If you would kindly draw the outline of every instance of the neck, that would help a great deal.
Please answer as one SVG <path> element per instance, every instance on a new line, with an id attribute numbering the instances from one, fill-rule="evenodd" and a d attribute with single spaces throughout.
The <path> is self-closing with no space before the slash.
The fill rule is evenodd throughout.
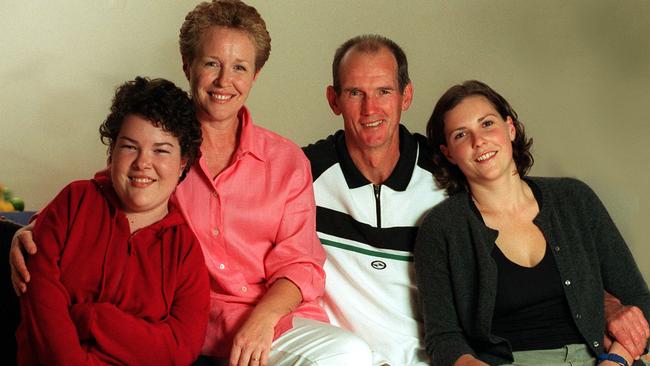
<path id="1" fill-rule="evenodd" d="M 232 154 L 237 145 L 239 132 L 240 123 L 233 124 L 229 124 L 226 126 L 207 123 L 201 123 L 202 141 L 201 147 L 208 151 L 203 153 L 218 152 L 223 152 L 224 149 Z"/>
<path id="2" fill-rule="evenodd" d="M 129 223 L 130 231 L 132 233 L 142 228 L 150 225 L 163 219 L 168 213 L 168 207 L 166 203 L 159 208 L 145 212 L 140 212 L 124 213 Z"/>
<path id="3" fill-rule="evenodd" d="M 521 210 L 529 204 L 531 199 L 535 200 L 532 191 L 525 181 L 523 181 L 519 175 L 515 173 L 497 181 L 493 181 L 486 183 L 469 182 L 470 192 L 473 200 L 481 213 L 498 212 L 504 213 L 511 212 L 517 212 Z"/>
<path id="4" fill-rule="evenodd" d="M 378 185 L 383 183 L 392 173 L 399 160 L 400 154 L 399 145 L 399 141 L 388 146 L 374 149 L 365 149 L 367 150 L 358 149 L 346 143 L 349 152 L 352 160 L 355 165 L 364 176 L 367 179 L 374 184 Z"/>
<path id="5" fill-rule="evenodd" d="M 211 123 L 202 123 L 201 126 L 203 140 L 201 146 L 201 152 L 204 159 L 212 176 L 215 177 L 231 163 L 233 157 L 239 141 L 240 127 L 240 123 L 224 125 Z"/>

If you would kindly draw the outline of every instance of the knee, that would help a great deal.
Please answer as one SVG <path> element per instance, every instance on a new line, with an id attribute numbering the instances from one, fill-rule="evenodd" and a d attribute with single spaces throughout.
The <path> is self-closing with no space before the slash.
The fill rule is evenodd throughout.
<path id="1" fill-rule="evenodd" d="M 372 351 L 367 343 L 359 337 L 349 332 L 342 330 L 342 333 L 338 334 L 331 346 L 332 353 L 331 357 L 326 357 L 319 362 L 318 363 L 319 366 L 330 365 L 372 365 Z"/>

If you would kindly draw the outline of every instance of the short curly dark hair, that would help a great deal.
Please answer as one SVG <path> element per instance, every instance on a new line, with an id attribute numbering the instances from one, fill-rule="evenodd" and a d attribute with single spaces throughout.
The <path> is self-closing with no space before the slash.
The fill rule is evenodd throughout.
<path id="1" fill-rule="evenodd" d="M 517 113 L 502 96 L 483 82 L 475 80 L 469 80 L 451 87 L 442 95 L 436 104 L 426 127 L 427 139 L 432 149 L 434 162 L 436 166 L 434 170 L 434 176 L 439 187 L 446 190 L 449 196 L 462 191 L 469 190 L 467 179 L 458 166 L 449 162 L 441 150 L 439 145 L 447 145 L 444 129 L 444 120 L 446 113 L 454 108 L 467 97 L 474 96 L 483 96 L 492 104 L 504 120 L 510 115 L 517 133 L 512 143 L 513 157 L 519 175 L 523 177 L 532 167 L 534 160 L 530 150 L 533 142 L 532 138 L 526 138 L 523 124 L 519 121 Z"/>
<path id="2" fill-rule="evenodd" d="M 187 162 L 180 180 L 184 178 L 186 173 L 197 158 L 202 140 L 200 124 L 196 117 L 194 104 L 186 92 L 179 88 L 173 83 L 164 79 L 152 79 L 137 76 L 134 80 L 126 82 L 118 87 L 110 108 L 110 113 L 99 128 L 101 142 L 108 146 L 108 153 L 110 157 L 124 121 L 128 115 L 138 115 L 152 122 L 153 126 L 160 127 L 165 131 L 170 133 L 179 140 L 181 155 Z"/>

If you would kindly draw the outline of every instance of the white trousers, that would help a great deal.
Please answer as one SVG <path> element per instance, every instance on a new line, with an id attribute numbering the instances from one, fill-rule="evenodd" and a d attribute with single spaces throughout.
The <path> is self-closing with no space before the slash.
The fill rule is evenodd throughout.
<path id="1" fill-rule="evenodd" d="M 267 366 L 372 366 L 372 353 L 367 343 L 352 333 L 339 327 L 318 321 L 304 318 L 294 317 L 292 323 L 293 328 L 285 333 L 272 343 Z M 218 359 L 202 356 L 191 366 L 228 366 L 228 359 Z"/>
<path id="2" fill-rule="evenodd" d="M 358 366 L 372 365 L 372 353 L 367 343 L 357 336 L 346 330 L 335 326 L 314 320 L 297 317 L 293 318 L 293 328 L 274 341 L 272 345 L 268 366 L 343 366 L 347 365 Z"/>

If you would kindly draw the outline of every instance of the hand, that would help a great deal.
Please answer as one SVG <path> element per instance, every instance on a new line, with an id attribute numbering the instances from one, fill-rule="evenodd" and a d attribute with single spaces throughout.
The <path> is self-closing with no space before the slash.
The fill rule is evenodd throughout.
<path id="1" fill-rule="evenodd" d="M 229 366 L 266 366 L 274 335 L 274 330 L 275 322 L 261 317 L 252 312 L 250 317 L 245 321 L 243 325 L 235 335 L 231 352 Z"/>
<path id="2" fill-rule="evenodd" d="M 630 354 L 635 359 L 639 359 L 643 352 L 650 334 L 650 328 L 641 310 L 635 306 L 625 306 L 616 298 L 606 292 L 605 295 L 605 313 L 606 327 L 608 335 L 623 346 Z"/>
<path id="3" fill-rule="evenodd" d="M 475 358 L 475 357 L 469 354 L 464 354 L 461 356 L 455 361 L 454 366 L 489 366 L 488 364 Z"/>
<path id="4" fill-rule="evenodd" d="M 23 252 L 23 250 L 30 255 L 37 253 L 37 247 L 32 238 L 33 222 L 32 223 L 18 230 L 15 234 L 12 240 L 9 256 L 9 260 L 11 269 L 11 282 L 18 297 L 27 290 L 27 284 L 30 280 L 30 275 L 27 269 Z"/>
<path id="5" fill-rule="evenodd" d="M 235 336 L 230 356 L 230 366 L 266 366 L 270 352 L 275 330 L 275 326 L 282 317 L 290 313 L 299 305 L 302 300 L 301 292 L 295 284 L 286 278 L 280 278 L 273 283 L 253 310 Z"/>
<path id="6" fill-rule="evenodd" d="M 621 357 L 624 358 L 628 365 L 632 365 L 633 361 L 633 357 L 623 346 L 623 345 L 616 341 L 613 341 L 610 348 L 607 352 L 616 354 Z M 615 362 L 611 361 L 604 361 L 598 365 L 610 366 L 619 365 Z"/>

